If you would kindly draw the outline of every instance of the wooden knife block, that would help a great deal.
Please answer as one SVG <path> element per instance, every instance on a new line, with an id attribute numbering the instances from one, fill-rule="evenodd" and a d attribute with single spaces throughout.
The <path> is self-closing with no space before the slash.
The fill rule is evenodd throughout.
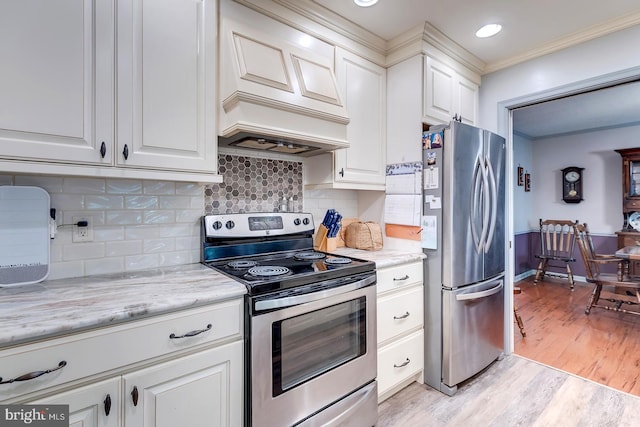
<path id="1" fill-rule="evenodd" d="M 314 249 L 319 251 L 328 252 L 332 252 L 336 250 L 337 246 L 337 238 L 327 238 L 328 230 L 325 226 L 320 224 L 314 238 Z"/>

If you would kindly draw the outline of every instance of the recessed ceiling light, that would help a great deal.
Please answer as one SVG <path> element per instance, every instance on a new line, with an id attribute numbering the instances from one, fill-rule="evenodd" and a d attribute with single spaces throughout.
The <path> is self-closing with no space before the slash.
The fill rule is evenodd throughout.
<path id="1" fill-rule="evenodd" d="M 354 3 L 359 6 L 362 7 L 367 7 L 372 6 L 378 2 L 378 0 L 354 0 Z"/>
<path id="2" fill-rule="evenodd" d="M 479 29 L 476 33 L 476 36 L 480 38 L 485 38 L 490 37 L 496 34 L 501 31 L 502 27 L 498 24 L 488 24 Z"/>

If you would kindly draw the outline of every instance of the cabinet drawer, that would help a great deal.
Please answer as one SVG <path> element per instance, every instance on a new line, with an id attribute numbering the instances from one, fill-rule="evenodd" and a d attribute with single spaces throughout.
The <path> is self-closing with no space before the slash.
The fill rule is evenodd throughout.
<path id="1" fill-rule="evenodd" d="M 6 381 L 29 373 L 54 369 L 66 362 L 64 367 L 30 380 L 0 385 L 0 401 L 41 390 L 53 386 L 80 379 L 113 369 L 140 362 L 175 352 L 234 337 L 240 340 L 242 331 L 242 298 L 211 306 L 178 312 L 68 336 L 6 349 L 0 352 L 0 376 Z M 193 336 L 181 338 L 184 334 L 205 330 Z"/>
<path id="2" fill-rule="evenodd" d="M 378 394 L 381 395 L 396 385 L 416 374 L 423 370 L 423 331 L 421 330 L 386 346 L 379 350 L 378 355 Z"/>
<path id="3" fill-rule="evenodd" d="M 423 262 L 414 262 L 377 270 L 377 293 L 382 293 L 414 284 L 422 283 L 423 279 Z"/>
<path id="4" fill-rule="evenodd" d="M 377 306 L 377 327 L 378 343 L 382 343 L 389 339 L 415 328 L 423 325 L 423 286 L 419 285 L 402 291 L 384 296 L 378 299 Z"/>
<path id="5" fill-rule="evenodd" d="M 624 211 L 627 212 L 640 211 L 640 199 L 625 199 L 623 203 Z"/>

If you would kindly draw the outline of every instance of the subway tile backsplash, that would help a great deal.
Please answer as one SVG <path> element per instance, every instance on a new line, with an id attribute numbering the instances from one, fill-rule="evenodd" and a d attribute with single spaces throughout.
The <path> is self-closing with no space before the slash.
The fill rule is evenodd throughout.
<path id="1" fill-rule="evenodd" d="M 28 185 L 42 187 L 50 194 L 51 206 L 57 210 L 57 236 L 51 243 L 50 270 L 49 279 L 54 279 L 121 272 L 200 262 L 200 219 L 204 211 L 204 184 L 141 180 L 42 176 L 0 175 L 0 185 Z M 93 241 L 77 243 L 72 242 L 73 217 L 88 217 L 93 228 Z"/>
<path id="2" fill-rule="evenodd" d="M 205 213 L 279 211 L 283 195 L 293 199 L 293 210 L 311 212 L 317 225 L 328 208 L 336 208 L 346 217 L 357 216 L 357 192 L 348 190 L 321 190 L 303 191 L 303 163 L 285 158 L 255 158 L 236 153 L 219 155 L 220 170 L 225 182 L 219 185 L 143 180 L 0 174 L 0 185 L 25 185 L 43 187 L 51 196 L 51 207 L 57 210 L 57 236 L 51 243 L 49 279 L 56 279 L 131 271 L 152 268 L 200 262 L 200 218 Z M 77 243 L 72 242 L 73 217 L 89 217 L 93 228 L 93 241 Z"/>

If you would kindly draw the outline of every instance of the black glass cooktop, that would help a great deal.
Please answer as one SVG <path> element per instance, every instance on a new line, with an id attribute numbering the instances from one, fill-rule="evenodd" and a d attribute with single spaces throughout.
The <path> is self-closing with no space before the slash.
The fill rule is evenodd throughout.
<path id="1" fill-rule="evenodd" d="M 295 287 L 341 277 L 348 275 L 374 271 L 376 266 L 373 262 L 310 250 L 298 250 L 255 256 L 239 257 L 204 262 L 205 264 L 216 270 L 234 278 L 246 285 L 250 295 L 261 294 L 267 292 Z"/>

